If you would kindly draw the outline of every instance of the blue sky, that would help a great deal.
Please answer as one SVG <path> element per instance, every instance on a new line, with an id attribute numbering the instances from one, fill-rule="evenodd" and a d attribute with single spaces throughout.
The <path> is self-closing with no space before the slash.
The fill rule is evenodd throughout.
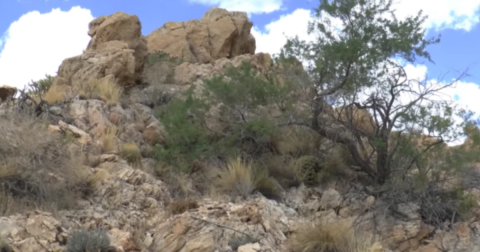
<path id="1" fill-rule="evenodd" d="M 19 87 L 23 87 L 29 80 L 42 78 L 46 73 L 55 74 L 62 60 L 82 53 L 90 39 L 87 34 L 89 22 L 96 17 L 120 11 L 137 15 L 142 23 L 142 32 L 145 36 L 169 21 L 184 21 L 200 18 L 210 8 L 214 6 L 247 12 L 254 25 L 252 32 L 257 41 L 257 52 L 277 53 L 285 41 L 285 35 L 291 36 L 296 35 L 309 40 L 306 31 L 310 11 L 319 4 L 319 0 L 147 0 L 143 1 L 123 0 L 0 0 L 0 85 L 5 84 Z M 427 37 L 442 34 L 441 44 L 429 48 L 436 65 L 422 61 L 408 67 L 409 75 L 421 78 L 426 74 L 432 81 L 444 75 L 440 81 L 449 81 L 468 67 L 471 76 L 462 80 L 455 89 L 449 91 L 449 96 L 458 98 L 461 104 L 480 112 L 480 86 L 480 55 L 478 48 L 480 40 L 480 0 L 396 0 L 397 17 L 402 17 L 413 14 L 421 8 L 429 17 L 425 25 L 428 32 Z"/>

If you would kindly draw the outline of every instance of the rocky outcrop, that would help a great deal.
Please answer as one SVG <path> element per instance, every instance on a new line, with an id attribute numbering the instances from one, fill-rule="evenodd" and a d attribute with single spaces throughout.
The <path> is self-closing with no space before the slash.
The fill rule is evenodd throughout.
<path id="1" fill-rule="evenodd" d="M 18 90 L 17 89 L 17 88 L 5 85 L 1 86 L 0 87 L 0 103 L 4 102 L 5 101 L 14 97 Z"/>
<path id="2" fill-rule="evenodd" d="M 89 34 L 92 38 L 85 52 L 81 55 L 70 58 L 64 60 L 59 68 L 58 73 L 51 88 L 64 92 L 70 91 L 81 88 L 90 78 L 99 79 L 106 77 L 114 78 L 118 85 L 125 87 L 135 85 L 140 79 L 147 54 L 146 40 L 141 34 L 141 24 L 137 16 L 127 14 L 120 11 L 109 16 L 102 16 L 92 21 L 89 26 Z"/>
<path id="3" fill-rule="evenodd" d="M 246 13 L 242 12 L 230 12 L 224 9 L 218 8 L 212 8 L 199 20 L 192 20 L 185 22 L 168 22 L 147 36 L 147 43 L 149 52 L 164 52 L 173 57 L 182 58 L 191 63 L 208 63 L 224 57 L 229 58 L 244 54 L 254 54 L 256 47 L 254 38 L 250 33 L 253 23 L 249 21 Z"/>
<path id="4" fill-rule="evenodd" d="M 209 77 L 216 73 L 220 73 L 226 68 L 230 66 L 239 67 L 243 62 L 247 62 L 251 64 L 256 70 L 263 71 L 269 68 L 272 64 L 272 60 L 269 54 L 261 53 L 250 55 L 246 54 L 237 56 L 231 59 L 223 58 L 216 60 L 211 64 L 205 64 L 185 62 L 175 67 L 174 72 L 173 83 L 179 85 L 184 85 L 195 82 L 196 80 Z"/>

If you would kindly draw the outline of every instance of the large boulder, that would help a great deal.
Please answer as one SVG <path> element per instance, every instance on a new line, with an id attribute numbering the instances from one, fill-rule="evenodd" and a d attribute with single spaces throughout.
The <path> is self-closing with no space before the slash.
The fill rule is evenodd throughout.
<path id="1" fill-rule="evenodd" d="M 5 85 L 1 86 L 0 87 L 0 103 L 7 101 L 8 99 L 12 99 L 18 91 L 17 88 Z"/>
<path id="2" fill-rule="evenodd" d="M 254 54 L 256 46 L 254 37 L 250 33 L 253 23 L 249 21 L 246 13 L 242 12 L 230 12 L 224 9 L 218 8 L 212 8 L 199 20 L 192 20 L 185 22 L 167 22 L 160 28 L 154 31 L 146 37 L 149 52 L 164 52 L 173 57 L 182 58 L 191 63 L 209 63 L 216 59 L 225 58 L 232 58 L 239 55 L 246 54 Z"/>
<path id="3" fill-rule="evenodd" d="M 77 56 L 65 59 L 59 68 L 58 75 L 55 79 L 51 89 L 57 92 L 65 92 L 78 89 L 91 78 L 100 79 L 105 77 L 112 78 L 121 86 L 125 87 L 133 85 L 139 81 L 143 70 L 147 53 L 146 40 L 141 34 L 141 24 L 137 16 L 127 14 L 120 11 L 109 16 L 101 16 L 90 23 L 88 33 L 92 38 L 86 49 L 82 55 Z"/>
<path id="4" fill-rule="evenodd" d="M 145 37 L 141 35 L 141 25 L 140 21 L 136 15 L 131 15 L 121 12 L 117 12 L 110 16 L 102 16 L 92 21 L 89 25 L 89 34 L 92 38 L 87 48 L 87 52 L 95 52 L 107 50 L 115 48 L 119 44 L 133 50 L 133 55 L 135 59 L 135 72 L 136 78 L 143 71 L 143 67 L 148 53 Z"/>

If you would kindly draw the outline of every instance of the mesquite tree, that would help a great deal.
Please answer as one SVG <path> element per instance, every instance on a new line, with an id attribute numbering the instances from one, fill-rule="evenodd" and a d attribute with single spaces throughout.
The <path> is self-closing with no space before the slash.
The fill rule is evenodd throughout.
<path id="1" fill-rule="evenodd" d="M 464 111 L 457 110 L 448 99 L 436 97 L 443 90 L 452 87 L 464 74 L 450 83 L 441 83 L 424 80 L 412 80 L 399 62 L 414 63 L 418 56 L 432 62 L 430 55 L 426 50 L 426 46 L 440 42 L 440 38 L 425 39 L 425 30 L 421 27 L 426 18 L 421 11 L 416 15 L 402 20 L 397 19 L 393 10 L 391 0 L 322 0 L 319 7 L 315 10 L 315 20 L 309 24 L 309 33 L 317 36 L 313 42 L 301 41 L 298 37 L 288 40 L 279 58 L 297 57 L 306 64 L 311 80 L 311 116 L 309 120 L 295 123 L 309 126 L 320 135 L 345 146 L 357 166 L 381 185 L 390 179 L 394 163 L 404 141 L 391 140 L 406 133 L 420 132 L 429 136 L 434 141 L 427 141 L 420 146 L 420 150 L 412 154 L 404 162 L 404 166 L 408 170 L 415 166 L 420 157 L 432 149 L 459 135 L 464 125 L 453 119 L 459 115 L 465 115 Z M 353 113 L 360 110 L 368 110 L 373 118 L 374 130 L 368 131 L 352 122 L 356 117 Z M 376 155 L 362 155 L 369 148 Z M 344 107 L 345 112 L 329 113 L 337 110 Z M 336 109 L 328 108 L 328 102 L 333 103 Z M 343 127 L 332 127 L 337 124 Z"/>

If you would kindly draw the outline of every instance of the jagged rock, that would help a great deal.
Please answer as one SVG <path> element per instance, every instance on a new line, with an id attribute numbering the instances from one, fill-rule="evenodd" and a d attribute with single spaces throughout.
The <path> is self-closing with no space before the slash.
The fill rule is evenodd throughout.
<path id="1" fill-rule="evenodd" d="M 175 67 L 173 80 L 175 84 L 184 85 L 192 83 L 197 80 L 209 77 L 216 73 L 219 73 L 226 68 L 230 66 L 238 67 L 242 65 L 243 62 L 247 62 L 251 64 L 253 68 L 259 71 L 263 71 L 269 68 L 272 64 L 272 60 L 270 54 L 261 53 L 252 55 L 246 54 L 237 56 L 230 59 L 226 58 L 221 58 L 215 61 L 211 64 L 205 64 L 185 62 Z"/>
<path id="2" fill-rule="evenodd" d="M 120 11 L 109 16 L 102 16 L 92 21 L 89 25 L 89 34 L 92 38 L 85 52 L 81 55 L 69 58 L 64 60 L 59 68 L 58 73 L 50 90 L 58 89 L 57 92 L 63 92 L 67 93 L 79 88 L 91 78 L 101 79 L 106 77 L 115 79 L 118 84 L 125 87 L 133 85 L 140 80 L 147 54 L 146 40 L 141 34 L 141 25 L 137 16 L 127 14 Z"/>
<path id="3" fill-rule="evenodd" d="M 97 100 L 76 100 L 73 102 L 68 104 L 65 108 L 65 114 L 68 119 L 73 121 L 74 125 L 80 129 L 86 132 L 90 133 L 93 138 L 98 139 L 105 132 L 106 128 L 112 125 L 112 124 L 107 118 L 105 114 L 106 109 L 106 105 L 103 101 Z"/>
<path id="4" fill-rule="evenodd" d="M 1 86 L 0 87 L 0 103 L 4 102 L 5 101 L 14 97 L 18 90 L 17 89 L 17 88 L 5 85 Z"/>
<path id="5" fill-rule="evenodd" d="M 256 252 L 261 250 L 260 245 L 258 243 L 254 243 L 252 244 L 247 244 L 240 246 L 237 250 L 237 252 Z"/>
<path id="6" fill-rule="evenodd" d="M 60 120 L 59 122 L 59 126 L 63 131 L 68 132 L 66 131 L 73 133 L 73 134 L 77 139 L 78 137 L 78 142 L 81 144 L 87 144 L 92 142 L 92 139 L 90 135 L 84 131 L 72 125 L 66 123 Z"/>
<path id="7" fill-rule="evenodd" d="M 328 209 L 337 208 L 341 204 L 343 199 L 339 192 L 334 189 L 331 188 L 325 191 L 324 191 L 320 200 L 320 207 L 323 209 Z"/>
<path id="8" fill-rule="evenodd" d="M 141 23 L 136 15 L 131 15 L 121 12 L 117 12 L 109 16 L 102 16 L 92 21 L 89 25 L 89 31 L 88 33 L 92 38 L 87 48 L 86 52 L 95 52 L 102 51 L 109 48 L 110 44 L 117 43 L 120 41 L 125 43 L 128 45 L 128 49 L 132 49 L 135 60 L 135 76 L 138 78 L 143 69 L 147 55 L 148 55 L 146 41 L 145 37 L 141 35 Z"/>
<path id="9" fill-rule="evenodd" d="M 125 251 L 136 251 L 140 250 L 136 244 L 133 238 L 131 233 L 120 230 L 117 228 L 115 228 L 111 230 L 110 229 L 109 234 L 110 240 L 112 245 L 118 247 L 119 247 Z"/>
<path id="10" fill-rule="evenodd" d="M 198 209 L 174 216 L 163 223 L 155 229 L 151 249 L 154 251 L 215 251 L 215 249 L 223 251 L 229 250 L 229 242 L 237 238 L 240 234 L 220 227 L 215 224 L 229 227 L 239 231 L 244 232 L 255 238 L 259 238 L 260 251 L 286 251 L 287 248 L 285 243 L 286 239 L 285 234 L 290 231 L 290 225 L 289 220 L 294 220 L 296 214 L 290 209 L 275 202 L 261 198 L 257 198 L 238 204 L 231 204 L 204 200 Z M 263 224 L 268 222 L 269 230 L 265 229 Z M 196 248 L 199 250 L 192 250 Z"/>
<path id="11" fill-rule="evenodd" d="M 249 21 L 246 13 L 242 12 L 230 12 L 224 9 L 218 8 L 212 8 L 199 20 L 192 20 L 185 22 L 167 22 L 160 28 L 154 31 L 146 37 L 149 52 L 156 52 L 160 51 L 168 53 L 172 57 L 182 58 L 191 63 L 208 63 L 224 57 L 231 58 L 243 54 L 255 54 L 255 39 L 250 33 L 253 23 Z"/>

